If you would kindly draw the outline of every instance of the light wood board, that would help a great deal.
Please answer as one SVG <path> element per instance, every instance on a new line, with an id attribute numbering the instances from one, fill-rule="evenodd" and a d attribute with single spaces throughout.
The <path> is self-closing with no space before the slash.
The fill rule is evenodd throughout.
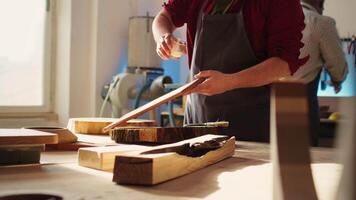
<path id="1" fill-rule="evenodd" d="M 145 146 L 133 145 L 120 145 L 118 146 L 96 147 L 80 148 L 78 152 L 78 164 L 81 166 L 92 168 L 105 171 L 112 171 L 114 167 L 115 157 L 115 156 L 120 155 L 122 155 L 129 152 L 135 151 L 146 150 L 150 148 L 150 147 Z"/>
<path id="2" fill-rule="evenodd" d="M 121 117 L 116 121 L 109 125 L 104 128 L 103 132 L 108 132 L 109 130 L 119 126 L 121 126 L 127 122 L 128 120 L 133 119 L 145 113 L 158 107 L 159 106 L 187 93 L 190 91 L 205 80 L 206 79 L 197 79 L 181 87 L 162 96 L 138 108 L 126 114 Z"/>
<path id="3" fill-rule="evenodd" d="M 103 128 L 118 120 L 117 118 L 73 118 L 69 120 L 67 128 L 73 132 L 76 133 L 86 134 L 103 135 L 108 135 L 108 133 L 103 132 Z M 134 119 L 120 125 L 123 127 L 124 126 L 143 127 L 141 126 L 146 127 L 155 126 L 156 124 L 157 123 L 153 120 L 139 119 Z"/>
<path id="4" fill-rule="evenodd" d="M 33 130 L 23 129 L 0 129 L 0 145 L 7 145 L 38 144 L 54 144 L 58 143 L 58 136 L 54 134 Z"/>
<path id="5" fill-rule="evenodd" d="M 221 147 L 215 150 L 211 150 L 204 155 L 197 157 L 192 157 L 178 154 L 174 152 L 160 153 L 154 153 L 154 151 L 159 151 L 166 149 L 179 147 L 184 144 L 188 143 L 191 144 L 199 142 L 203 142 L 225 136 L 211 135 L 206 135 L 188 140 L 187 140 L 172 144 L 158 146 L 153 148 L 149 151 L 131 152 L 124 155 L 116 156 L 114 168 L 114 175 L 113 180 L 119 184 L 129 184 L 150 185 L 154 185 L 195 171 L 232 156 L 235 150 L 235 139 L 234 137 L 227 139 Z"/>
<path id="6" fill-rule="evenodd" d="M 219 127 L 196 126 L 194 127 L 153 127 L 131 128 L 117 128 L 110 130 L 111 139 L 118 143 L 153 143 L 162 144 L 178 142 L 184 140 L 204 135 L 209 134 L 213 134 L 218 135 L 223 128 Z"/>

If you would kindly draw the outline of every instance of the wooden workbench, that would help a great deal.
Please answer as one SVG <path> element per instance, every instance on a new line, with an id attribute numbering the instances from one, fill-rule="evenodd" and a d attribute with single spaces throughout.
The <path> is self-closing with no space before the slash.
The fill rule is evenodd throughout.
<path id="1" fill-rule="evenodd" d="M 246 199 L 250 200 L 257 199 L 272 199 L 272 167 L 269 161 L 269 145 L 256 143 L 242 142 L 237 142 L 235 155 L 231 158 L 188 175 L 152 187 L 116 185 L 112 180 L 112 173 L 99 171 L 79 166 L 77 163 L 77 152 L 43 152 L 41 160 L 42 165 L 35 165 L 11 167 L 0 167 L 0 196 L 3 195 L 19 193 L 46 193 L 59 195 L 69 200 L 100 199 L 141 199 L 145 200 L 152 199 Z M 336 153 L 334 149 L 313 148 L 312 153 L 313 162 L 312 168 L 318 194 L 320 199 L 332 199 L 336 191 L 342 167 L 336 163 Z M 79 138 L 83 137 L 91 141 L 94 139 L 101 142 L 99 143 L 112 142 L 104 136 L 93 136 L 87 137 L 79 135 Z"/>

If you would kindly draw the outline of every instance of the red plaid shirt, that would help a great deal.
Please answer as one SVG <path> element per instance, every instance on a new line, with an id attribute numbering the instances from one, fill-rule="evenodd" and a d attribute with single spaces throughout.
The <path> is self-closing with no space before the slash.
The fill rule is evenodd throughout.
<path id="1" fill-rule="evenodd" d="M 304 45 L 301 41 L 302 37 L 302 30 L 305 28 L 303 11 L 299 0 L 244 0 L 244 7 L 243 11 L 245 26 L 249 40 L 257 57 L 261 62 L 271 57 L 278 57 L 288 62 L 290 70 L 293 74 L 301 65 L 305 63 L 307 59 L 299 59 L 300 49 Z M 169 0 L 164 5 L 165 10 L 169 12 L 176 27 L 180 27 L 187 23 L 187 38 L 189 62 L 190 64 L 192 55 L 196 29 L 197 17 L 204 0 Z M 241 0 L 228 11 L 231 12 L 237 12 L 241 7 Z M 211 8 L 215 0 L 210 0 L 205 9 Z"/>

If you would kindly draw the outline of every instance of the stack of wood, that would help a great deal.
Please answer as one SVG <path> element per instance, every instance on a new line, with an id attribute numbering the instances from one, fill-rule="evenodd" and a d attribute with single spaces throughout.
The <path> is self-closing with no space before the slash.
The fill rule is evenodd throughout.
<path id="1" fill-rule="evenodd" d="M 7 165 L 30 164 L 39 163 L 40 159 L 40 154 L 44 149 L 46 144 L 54 144 L 58 143 L 58 136 L 54 134 L 42 132 L 34 130 L 20 129 L 0 129 L 0 165 Z"/>

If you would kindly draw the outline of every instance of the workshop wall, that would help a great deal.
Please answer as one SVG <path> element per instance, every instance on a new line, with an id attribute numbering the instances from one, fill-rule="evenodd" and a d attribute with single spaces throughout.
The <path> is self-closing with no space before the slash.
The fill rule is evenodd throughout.
<path id="1" fill-rule="evenodd" d="M 65 126 L 69 118 L 76 117 L 93 117 L 98 115 L 102 101 L 100 95 L 103 85 L 110 82 L 113 76 L 122 71 L 126 68 L 127 60 L 128 22 L 129 16 L 146 15 L 146 11 L 152 15 L 156 14 L 161 8 L 162 0 L 104 0 L 80 0 L 72 1 L 68 0 L 58 1 L 57 10 L 57 37 L 56 42 L 57 46 L 56 57 L 55 112 L 58 113 L 59 121 L 59 125 Z M 185 82 L 188 68 L 184 65 L 185 69 L 180 70 L 181 62 L 187 62 L 186 59 L 182 60 L 162 63 L 168 75 L 172 75 L 175 82 Z M 184 38 L 184 30 L 180 30 L 177 35 Z M 181 77 L 185 77 L 181 81 Z"/>
<path id="2" fill-rule="evenodd" d="M 324 15 L 330 16 L 336 20 L 337 27 L 340 35 L 342 37 L 349 37 L 353 35 L 356 35 L 356 26 L 355 22 L 356 16 L 356 12 L 354 11 L 356 7 L 356 1 L 354 0 L 326 0 L 325 2 L 325 6 Z"/>

